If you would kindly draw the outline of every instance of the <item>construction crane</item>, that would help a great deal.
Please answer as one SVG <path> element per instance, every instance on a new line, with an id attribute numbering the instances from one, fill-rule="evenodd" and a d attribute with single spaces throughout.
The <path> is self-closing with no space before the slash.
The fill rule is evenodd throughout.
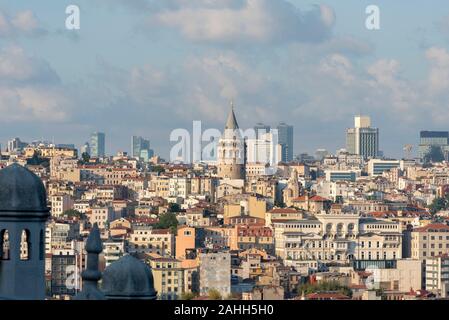
<path id="1" fill-rule="evenodd" d="M 413 145 L 409 144 L 406 144 L 403 149 L 403 150 L 405 153 L 405 159 L 411 159 L 412 153 Z"/>

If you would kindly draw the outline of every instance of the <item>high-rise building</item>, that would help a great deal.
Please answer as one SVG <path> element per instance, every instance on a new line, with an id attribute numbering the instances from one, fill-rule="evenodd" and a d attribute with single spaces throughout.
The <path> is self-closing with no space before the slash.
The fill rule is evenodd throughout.
<path id="1" fill-rule="evenodd" d="M 379 128 L 371 128 L 371 121 L 369 116 L 356 116 L 354 119 L 354 128 L 347 129 L 346 136 L 346 148 L 349 154 L 359 155 L 365 158 L 375 158 L 379 156 Z"/>
<path id="2" fill-rule="evenodd" d="M 23 150 L 28 144 L 29 143 L 23 142 L 19 139 L 21 138 L 17 138 L 17 136 L 15 139 L 9 140 L 7 145 L 8 147 L 8 151 L 10 152 L 14 152 Z"/>
<path id="3" fill-rule="evenodd" d="M 256 139 L 247 139 L 246 142 L 247 159 L 247 163 L 260 163 L 273 165 L 277 165 L 281 161 L 282 155 L 282 146 L 278 142 L 278 136 L 273 132 L 267 132 L 269 133 L 262 134 Z"/>
<path id="4" fill-rule="evenodd" d="M 255 134 L 255 138 L 258 139 L 259 139 L 264 135 L 270 132 L 271 129 L 270 126 L 266 125 L 262 123 L 258 123 L 254 126 Z"/>
<path id="5" fill-rule="evenodd" d="M 132 157 L 137 158 L 146 158 L 151 157 L 153 152 L 150 148 L 150 141 L 140 136 L 132 136 L 131 143 L 132 152 L 131 153 Z"/>
<path id="6" fill-rule="evenodd" d="M 101 132 L 95 132 L 91 134 L 90 149 L 91 147 L 91 156 L 94 157 L 104 157 L 105 155 L 105 134 Z"/>
<path id="7" fill-rule="evenodd" d="M 279 141 L 279 143 L 282 147 L 282 162 L 291 162 L 293 159 L 293 126 L 287 124 L 283 122 L 282 122 L 277 126 Z"/>
<path id="8" fill-rule="evenodd" d="M 440 153 L 440 157 L 448 158 L 449 148 L 449 131 L 420 131 L 420 140 L 419 144 L 418 153 L 419 158 L 424 159 L 428 157 L 433 161 L 440 161 L 443 159 L 435 159 L 439 155 L 431 154 L 433 149 Z"/>

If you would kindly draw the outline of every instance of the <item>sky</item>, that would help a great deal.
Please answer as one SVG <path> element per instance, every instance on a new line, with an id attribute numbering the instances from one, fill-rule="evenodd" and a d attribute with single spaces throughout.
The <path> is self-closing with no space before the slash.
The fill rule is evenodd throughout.
<path id="1" fill-rule="evenodd" d="M 130 151 L 131 135 L 139 135 L 149 138 L 156 153 L 166 157 L 174 143 L 169 140 L 171 131 L 180 127 L 192 131 L 192 121 L 201 120 L 203 129 L 214 128 L 222 130 L 232 99 L 240 127 L 246 129 L 259 122 L 275 126 L 282 120 L 294 126 L 295 154 L 326 148 L 332 152 L 345 146 L 345 129 L 353 125 L 353 116 L 360 113 L 371 116 L 373 126 L 380 128 L 380 147 L 386 156 L 401 157 L 404 144 L 418 145 L 419 130 L 449 130 L 449 2 L 445 0 L 413 1 L 401 0 L 330 0 L 321 2 L 305 0 L 47 0 L 36 1 L 16 0 L 0 0 L 0 141 L 4 147 L 9 139 L 16 137 L 28 142 L 40 139 L 82 146 L 93 130 L 106 132 L 106 152 Z M 368 5 L 377 5 L 380 10 L 380 30 L 368 30 L 364 24 L 367 17 L 365 10 Z M 80 30 L 67 30 L 65 24 L 69 4 L 80 7 Z"/>

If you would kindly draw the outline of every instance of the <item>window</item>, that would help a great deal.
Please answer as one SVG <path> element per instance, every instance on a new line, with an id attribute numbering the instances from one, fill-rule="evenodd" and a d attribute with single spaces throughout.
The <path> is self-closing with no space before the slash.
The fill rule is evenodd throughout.
<path id="1" fill-rule="evenodd" d="M 0 236 L 0 259 L 3 260 L 9 260 L 10 258 L 10 251 L 9 234 L 8 230 L 4 230 L 6 229 L 2 230 L 1 229 Z"/>
<path id="2" fill-rule="evenodd" d="M 45 253 L 45 248 L 44 231 L 42 230 L 40 231 L 39 244 L 39 259 L 42 260 L 44 259 Z"/>
<path id="3" fill-rule="evenodd" d="M 22 229 L 20 248 L 20 260 L 29 260 L 31 257 L 31 245 L 30 234 L 29 230 L 25 229 L 23 231 Z"/>

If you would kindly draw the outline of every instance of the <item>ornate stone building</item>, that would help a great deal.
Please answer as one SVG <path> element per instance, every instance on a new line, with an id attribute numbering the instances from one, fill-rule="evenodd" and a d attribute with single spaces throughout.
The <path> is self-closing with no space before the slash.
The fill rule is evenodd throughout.
<path id="1" fill-rule="evenodd" d="M 283 200 L 284 204 L 288 207 L 292 206 L 292 200 L 300 196 L 300 184 L 298 180 L 298 177 L 296 169 L 291 170 L 291 175 L 288 181 L 288 183 L 286 187 L 283 191 Z"/>
<path id="2" fill-rule="evenodd" d="M 225 179 L 245 179 L 245 174 L 246 152 L 245 143 L 240 131 L 239 128 L 234 111 L 233 103 L 231 103 L 231 110 L 229 114 L 225 125 L 225 129 L 223 134 L 219 141 L 217 149 L 218 167 L 218 177 Z"/>

